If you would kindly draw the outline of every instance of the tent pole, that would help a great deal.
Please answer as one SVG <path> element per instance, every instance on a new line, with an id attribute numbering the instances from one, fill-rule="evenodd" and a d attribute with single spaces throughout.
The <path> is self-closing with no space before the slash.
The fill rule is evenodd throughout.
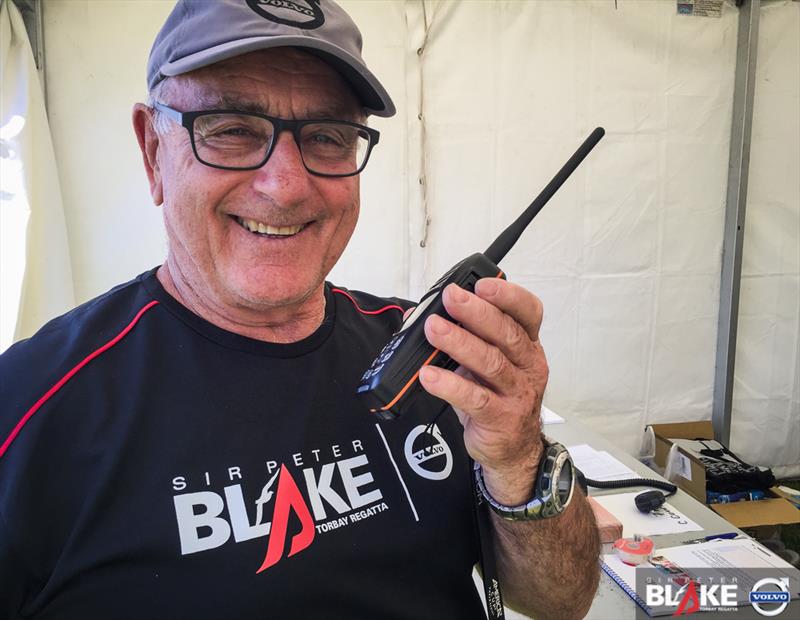
<path id="1" fill-rule="evenodd" d="M 731 423 L 735 360 L 743 244 L 751 138 L 752 119 L 760 8 L 761 0 L 745 0 L 739 8 L 737 52 L 725 217 L 721 277 L 712 422 L 716 439 L 729 446 Z"/>
<path id="2" fill-rule="evenodd" d="M 43 28 L 42 0 L 13 0 L 13 2 L 19 10 L 22 16 L 28 36 L 34 58 L 35 64 L 38 72 L 46 107 L 47 99 L 45 73 L 45 62 Z"/>

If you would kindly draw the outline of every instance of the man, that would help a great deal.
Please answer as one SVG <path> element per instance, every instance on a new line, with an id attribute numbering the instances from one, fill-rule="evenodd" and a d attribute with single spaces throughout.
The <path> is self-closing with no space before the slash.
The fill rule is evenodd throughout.
<path id="1" fill-rule="evenodd" d="M 518 286 L 498 279 L 479 280 L 474 294 L 449 286 L 442 295 L 453 322 L 431 316 L 424 327 L 428 341 L 463 365 L 456 373 L 426 366 L 418 377 L 427 392 L 452 404 L 458 417 L 445 413 L 427 433 L 439 408 L 433 398 L 420 398 L 400 420 L 379 424 L 355 397 L 357 379 L 401 322 L 410 304 L 337 288 L 324 281 L 352 235 L 359 213 L 359 176 L 378 134 L 365 126 L 367 114 L 392 115 L 394 104 L 360 58 L 360 34 L 350 18 L 331 2 L 292 3 L 230 0 L 214 2 L 179 2 L 156 39 L 147 70 L 152 105 L 135 105 L 133 120 L 154 202 L 162 207 L 170 247 L 165 264 L 47 324 L 36 336 L 13 347 L 2 357 L 0 487 L 0 611 L 8 617 L 109 618 L 307 618 L 480 618 L 484 614 L 470 576 L 478 555 L 469 457 L 477 461 L 483 492 L 496 508 L 491 517 L 499 577 L 508 604 L 542 619 L 584 616 L 598 584 L 598 543 L 593 517 L 580 490 L 560 515 L 528 521 L 525 517 L 545 452 L 539 413 L 548 370 L 538 335 L 543 310 L 537 298 Z"/>

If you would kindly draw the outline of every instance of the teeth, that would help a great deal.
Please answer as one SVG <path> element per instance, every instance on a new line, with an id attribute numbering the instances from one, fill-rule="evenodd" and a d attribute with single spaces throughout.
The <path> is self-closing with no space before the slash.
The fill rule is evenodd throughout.
<path id="1" fill-rule="evenodd" d="M 271 226 L 254 220 L 237 217 L 237 222 L 251 232 L 263 234 L 289 236 L 298 233 L 305 225 L 284 226 L 280 227 Z"/>

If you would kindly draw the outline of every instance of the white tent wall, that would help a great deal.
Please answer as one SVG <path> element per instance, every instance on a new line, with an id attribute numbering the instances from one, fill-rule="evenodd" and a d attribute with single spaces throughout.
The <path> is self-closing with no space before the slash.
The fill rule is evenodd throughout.
<path id="1" fill-rule="evenodd" d="M 509 277 L 537 292 L 546 305 L 542 337 L 551 366 L 551 383 L 545 400 L 553 409 L 581 418 L 633 453 L 645 423 L 708 418 L 711 409 L 719 278 L 738 12 L 726 10 L 720 20 L 677 17 L 674 2 L 613 3 L 612 2 L 463 3 L 451 6 L 438 29 L 435 19 L 425 58 L 430 85 L 426 92 L 431 215 L 429 264 L 424 280 L 430 281 L 460 255 L 485 247 L 494 235 L 525 206 L 595 125 L 604 125 L 609 134 L 568 184 L 558 193 L 503 264 Z"/>
<path id="2" fill-rule="evenodd" d="M 603 125 L 609 134 L 542 213 L 503 263 L 509 278 L 534 290 L 546 303 L 542 336 L 552 368 L 546 402 L 556 410 L 583 420 L 634 453 L 645 423 L 703 419 L 711 417 L 721 256 L 735 64 L 738 10 L 728 3 L 719 19 L 678 16 L 674 0 L 545 2 L 386 2 L 342 1 L 364 32 L 366 58 L 396 100 L 398 116 L 372 121 L 383 136 L 362 179 L 362 214 L 354 239 L 330 279 L 345 286 L 414 298 L 460 257 L 484 248 L 531 200 L 594 126 Z M 44 26 L 50 116 L 67 218 L 76 298 L 86 300 L 162 261 L 166 246 L 158 208 L 152 206 L 130 123 L 131 104 L 144 99 L 144 68 L 150 44 L 173 3 L 157 1 L 44 0 Z M 800 472 L 798 375 L 800 199 L 798 188 L 798 34 L 800 2 L 766 2 L 762 12 L 733 429 L 733 448 L 752 461 Z"/>

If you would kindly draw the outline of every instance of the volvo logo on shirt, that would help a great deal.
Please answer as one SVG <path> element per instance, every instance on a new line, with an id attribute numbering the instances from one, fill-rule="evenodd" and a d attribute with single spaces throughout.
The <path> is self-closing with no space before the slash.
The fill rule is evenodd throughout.
<path id="1" fill-rule="evenodd" d="M 412 470 L 421 477 L 432 480 L 444 480 L 450 475 L 453 465 L 453 454 L 437 425 L 430 426 L 424 425 L 419 425 L 412 429 L 406 439 L 404 447 L 404 453 L 407 461 Z"/>

